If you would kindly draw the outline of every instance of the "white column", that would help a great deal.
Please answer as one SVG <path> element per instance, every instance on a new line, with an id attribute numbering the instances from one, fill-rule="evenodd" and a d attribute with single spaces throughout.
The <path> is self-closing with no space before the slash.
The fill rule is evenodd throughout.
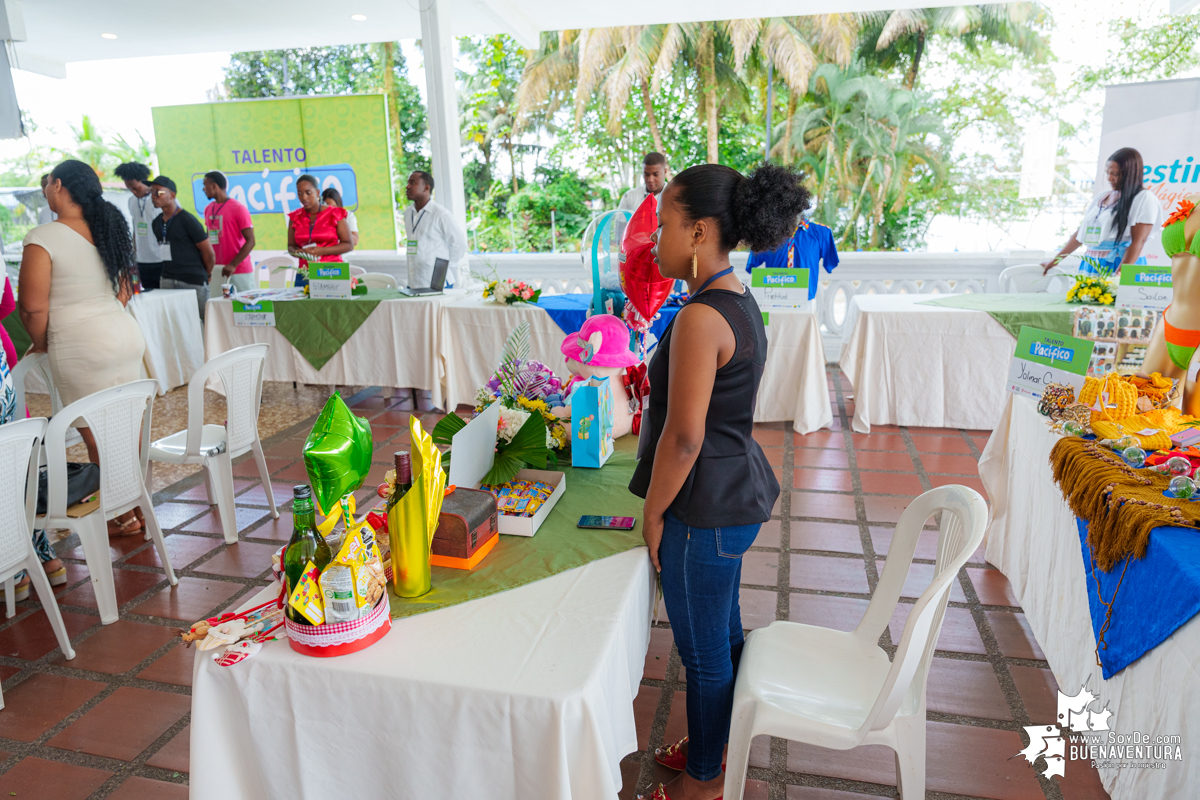
<path id="1" fill-rule="evenodd" d="M 441 16 L 438 0 L 420 0 L 422 44 L 426 80 L 432 168 L 435 184 L 434 199 L 453 213 L 461 226 L 465 227 L 465 201 L 461 155 L 461 145 L 453 55 L 454 47 L 449 18 Z"/>

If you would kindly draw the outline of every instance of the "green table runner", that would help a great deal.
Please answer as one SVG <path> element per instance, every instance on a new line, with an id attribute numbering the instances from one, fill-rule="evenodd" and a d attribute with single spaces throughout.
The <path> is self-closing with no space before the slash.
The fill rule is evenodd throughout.
<path id="1" fill-rule="evenodd" d="M 409 298 L 397 290 L 372 288 L 367 295 L 343 299 L 307 299 L 276 302 L 274 306 L 276 328 L 314 368 L 319 370 L 333 357 L 383 300 Z"/>
<path id="2" fill-rule="evenodd" d="M 924 301 L 920 304 L 952 308 L 985 311 L 1010 332 L 1014 337 L 1018 336 L 1021 327 L 1028 326 L 1066 335 L 1072 335 L 1074 310 L 1080 305 L 1068 303 L 1058 297 L 1043 293 L 1014 293 L 1010 294 L 996 293 L 963 293 Z"/>
<path id="3" fill-rule="evenodd" d="M 432 568 L 432 590 L 419 598 L 402 599 L 389 592 L 391 618 L 401 618 L 446 607 L 511 589 L 643 545 L 641 517 L 642 501 L 627 489 L 634 468 L 637 437 L 630 435 L 617 440 L 615 453 L 600 470 L 558 466 L 566 475 L 565 491 L 534 537 L 502 535 L 493 549 L 473 571 L 461 570 L 436 566 Z M 581 529 L 576 527 L 579 518 L 586 514 L 636 517 L 639 521 L 632 531 Z"/>

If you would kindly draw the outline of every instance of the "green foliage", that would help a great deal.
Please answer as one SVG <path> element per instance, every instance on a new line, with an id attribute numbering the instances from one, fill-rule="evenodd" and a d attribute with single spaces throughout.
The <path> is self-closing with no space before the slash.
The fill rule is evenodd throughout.
<path id="1" fill-rule="evenodd" d="M 448 448 L 452 446 L 453 436 L 467 426 L 467 421 L 452 411 L 436 423 L 431 433 L 431 440 L 437 445 Z M 448 472 L 452 455 L 449 449 L 442 453 L 441 460 L 443 469 Z"/>
<path id="2" fill-rule="evenodd" d="M 547 469 L 557 464 L 556 456 L 546 446 L 547 430 L 545 421 L 539 413 L 533 412 L 528 418 L 509 443 L 505 445 L 498 444 L 493 466 L 483 478 L 483 483 L 494 485 L 506 483 L 514 478 L 519 471 L 527 466 L 539 469 Z"/>
<path id="3" fill-rule="evenodd" d="M 1148 24 L 1133 18 L 1116 20 L 1110 23 L 1110 31 L 1121 40 L 1121 46 L 1107 58 L 1097 62 L 1098 66 L 1085 67 L 1076 77 L 1075 86 L 1083 91 L 1101 88 L 1107 84 L 1166 79 L 1186 73 L 1194 74 L 1200 61 L 1200 14 L 1172 15 L 1163 13 Z"/>

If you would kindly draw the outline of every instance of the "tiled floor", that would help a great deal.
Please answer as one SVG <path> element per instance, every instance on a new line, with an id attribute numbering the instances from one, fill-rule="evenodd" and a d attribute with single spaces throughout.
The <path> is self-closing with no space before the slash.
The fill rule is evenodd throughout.
<path id="1" fill-rule="evenodd" d="M 15 619 L 0 621 L 0 671 L 5 701 L 0 716 L 0 797 L 70 800 L 88 798 L 183 798 L 187 796 L 192 652 L 179 646 L 171 630 L 234 605 L 265 583 L 270 553 L 291 535 L 288 515 L 272 521 L 252 461 L 235 466 L 241 542 L 227 547 L 206 502 L 200 475 L 188 475 L 155 493 L 156 509 L 180 583 L 169 589 L 152 546 L 138 537 L 111 540 L 121 620 L 101 627 L 78 541 L 68 537 L 57 548 L 68 564 L 70 582 L 56 592 L 77 657 L 65 662 L 37 602 L 26 601 Z M 980 488 L 974 465 L 986 432 L 879 430 L 868 436 L 844 433 L 854 406 L 835 370 L 830 376 L 839 430 L 795 437 L 787 425 L 763 425 L 757 433 L 785 487 L 776 519 L 766 525 L 744 562 L 741 601 L 747 629 L 781 618 L 850 630 L 863 614 L 890 542 L 895 519 L 914 494 L 939 483 L 956 482 Z M 1062 784 L 1041 781 L 1023 761 L 1006 759 L 1024 746 L 1019 726 L 1054 717 L 1056 685 L 1004 579 L 976 554 L 954 591 L 929 681 L 928 798 L 1105 798 L 1095 774 L 1070 774 Z M 753 750 L 747 797 L 785 800 L 851 800 L 866 796 L 896 796 L 892 754 L 877 746 L 839 753 L 763 738 Z M 653 748 L 686 733 L 684 678 L 664 614 L 653 631 L 641 690 L 634 704 L 640 751 L 623 759 L 624 799 L 668 776 L 650 758 Z M 324 393 L 274 384 L 264 400 L 263 435 L 277 501 L 287 501 L 292 483 L 304 480 L 299 450 Z M 375 396 L 355 403 L 358 412 L 372 418 L 377 447 L 375 472 L 360 493 L 364 500 L 382 478 L 394 446 L 407 442 L 407 416 Z M 917 548 L 918 569 L 905 593 L 910 600 L 927 580 L 937 536 L 931 530 Z M 156 405 L 156 432 L 182 427 L 175 415 L 186 405 L 171 394 Z M 882 644 L 890 649 L 910 606 L 901 605 Z"/>

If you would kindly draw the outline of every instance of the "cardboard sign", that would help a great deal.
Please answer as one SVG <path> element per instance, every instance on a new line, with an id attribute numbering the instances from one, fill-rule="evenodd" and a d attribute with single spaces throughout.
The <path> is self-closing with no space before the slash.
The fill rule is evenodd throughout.
<path id="1" fill-rule="evenodd" d="M 1020 330 L 1014 355 L 1010 368 L 1007 390 L 1015 394 L 1036 398 L 1040 398 L 1046 386 L 1051 383 L 1069 384 L 1074 387 L 1077 393 L 1082 389 L 1094 346 L 1094 342 L 1026 326 Z"/>
<path id="2" fill-rule="evenodd" d="M 235 327 L 276 327 L 273 301 L 264 300 L 254 303 L 233 300 L 232 304 Z"/>
<path id="3" fill-rule="evenodd" d="M 349 264 L 342 262 L 312 262 L 309 267 L 309 297 L 315 299 L 349 299 L 351 295 L 351 286 Z"/>
<path id="4" fill-rule="evenodd" d="M 780 268 L 756 267 L 751 270 L 751 279 L 750 290 L 761 309 L 809 309 L 811 303 L 808 297 L 809 270 Z"/>
<path id="5" fill-rule="evenodd" d="M 1127 264 L 1122 267 L 1122 271 L 1116 297 L 1116 305 L 1131 308 L 1145 308 L 1162 311 L 1171 303 L 1173 294 L 1171 270 L 1171 266 L 1152 266 Z"/>

